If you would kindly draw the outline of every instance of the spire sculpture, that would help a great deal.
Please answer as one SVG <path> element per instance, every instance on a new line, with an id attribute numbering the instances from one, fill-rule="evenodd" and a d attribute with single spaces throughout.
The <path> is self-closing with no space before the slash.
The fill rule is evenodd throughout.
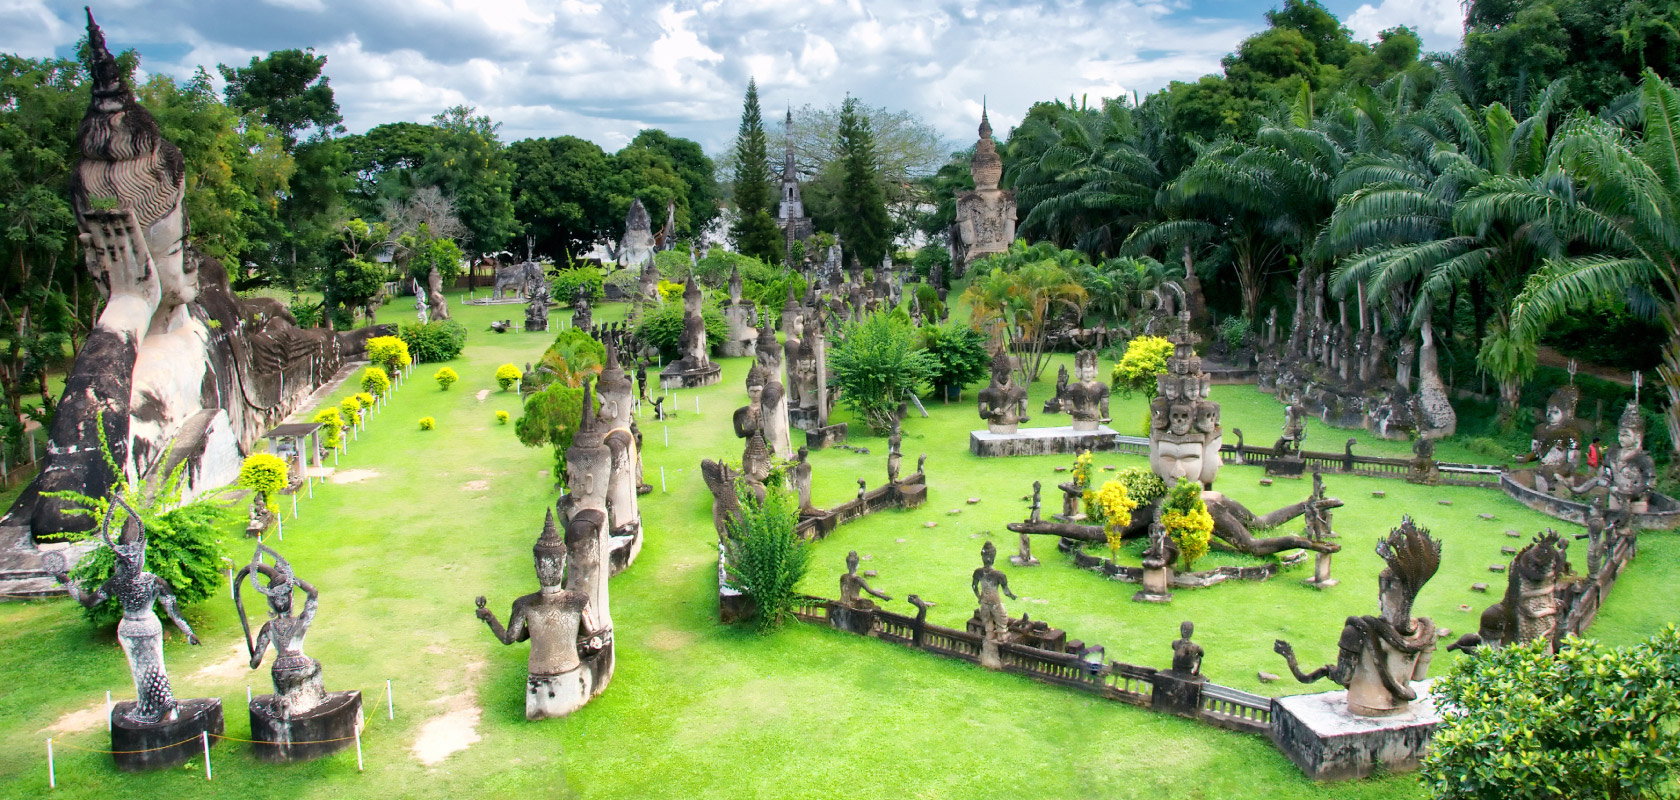
<path id="1" fill-rule="evenodd" d="M 958 194 L 956 220 L 950 233 L 954 276 L 961 277 L 971 262 L 986 255 L 1006 252 L 1015 235 L 1017 208 L 1014 190 L 999 190 L 1002 171 L 1002 160 L 996 149 L 988 116 L 983 104 L 979 135 L 970 166 L 976 188 Z"/>

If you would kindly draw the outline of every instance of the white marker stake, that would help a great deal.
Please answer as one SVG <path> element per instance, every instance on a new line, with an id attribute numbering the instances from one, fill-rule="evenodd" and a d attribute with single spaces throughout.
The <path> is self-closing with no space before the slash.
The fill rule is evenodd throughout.
<path id="1" fill-rule="evenodd" d="M 668 425 L 663 426 L 664 434 L 664 444 L 667 448 L 669 444 Z"/>
<path id="2" fill-rule="evenodd" d="M 251 702 L 252 698 L 252 689 L 248 684 L 247 689 L 247 706 L 249 706 Z"/>
<path id="3" fill-rule="evenodd" d="M 56 780 L 54 762 L 52 738 L 48 738 L 46 743 L 47 751 L 47 757 L 49 772 L 49 788 L 56 788 Z"/>
<path id="4" fill-rule="evenodd" d="M 112 726 L 111 719 L 112 705 L 111 693 L 106 691 L 105 703 L 107 727 L 107 730 L 110 731 Z M 230 570 L 230 583 L 231 581 L 231 568 Z"/>
<path id="5" fill-rule="evenodd" d="M 228 578 L 230 586 L 230 598 L 236 598 L 235 586 L 234 583 L 234 572 L 230 566 L 228 569 Z M 107 692 L 107 706 L 109 706 L 109 692 Z"/>
<path id="6" fill-rule="evenodd" d="M 297 498 L 294 492 L 292 496 L 293 515 L 294 521 L 298 515 Z"/>
<path id="7" fill-rule="evenodd" d="M 388 720 L 394 720 L 394 700 L 392 692 L 392 684 L 390 679 L 386 680 L 387 688 L 388 712 Z"/>
<path id="8" fill-rule="evenodd" d="M 208 731 L 201 731 L 201 738 L 205 760 L 206 777 L 207 781 L 213 779 L 212 769 L 210 759 L 210 755 L 208 735 Z"/>
<path id="9" fill-rule="evenodd" d="M 698 395 L 696 395 L 695 400 L 695 411 L 697 417 L 700 413 L 700 403 Z"/>
<path id="10" fill-rule="evenodd" d="M 665 469 L 663 465 L 660 467 L 661 475 L 661 492 L 666 494 L 666 486 Z"/>
<path id="11" fill-rule="evenodd" d="M 360 738 L 361 727 L 359 724 L 355 731 L 355 740 L 358 764 L 358 772 L 363 771 L 363 756 Z"/>
<path id="12" fill-rule="evenodd" d="M 278 540 L 283 542 L 283 517 L 276 517 L 276 528 Z"/>

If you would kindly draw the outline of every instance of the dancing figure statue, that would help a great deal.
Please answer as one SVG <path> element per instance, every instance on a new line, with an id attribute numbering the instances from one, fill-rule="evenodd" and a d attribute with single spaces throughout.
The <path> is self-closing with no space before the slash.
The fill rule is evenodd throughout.
<path id="1" fill-rule="evenodd" d="M 320 705 L 326 698 L 320 662 L 303 653 L 303 642 L 318 609 L 318 592 L 314 586 L 296 576 L 288 562 L 273 549 L 259 542 L 251 563 L 240 570 L 235 577 L 233 596 L 245 636 L 252 670 L 258 668 L 271 644 L 277 656 L 270 670 L 275 689 L 277 715 L 283 718 L 306 713 Z M 263 623 L 253 641 L 241 593 L 248 575 L 250 586 L 263 595 L 267 603 L 269 619 Z M 301 615 L 293 616 L 293 592 L 302 590 L 306 599 Z M 265 564 L 260 560 L 263 553 L 269 554 L 274 564 Z M 259 577 L 267 579 L 267 586 L 259 581 Z"/>

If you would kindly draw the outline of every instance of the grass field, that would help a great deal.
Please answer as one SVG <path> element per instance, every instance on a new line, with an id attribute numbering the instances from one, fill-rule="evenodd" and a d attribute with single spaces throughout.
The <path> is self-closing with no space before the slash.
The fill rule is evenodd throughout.
<path id="1" fill-rule="evenodd" d="M 536 585 L 529 550 L 554 499 L 548 450 L 523 448 L 493 412 L 519 413 L 517 395 L 495 391 L 495 366 L 536 360 L 549 336 L 489 333 L 489 319 L 521 314 L 521 307 L 476 308 L 454 303 L 455 314 L 473 331 L 454 388 L 440 392 L 423 364 L 339 463 L 365 479 L 319 487 L 277 545 L 323 596 L 307 652 L 323 661 L 328 689 L 362 688 L 370 701 L 362 773 L 352 752 L 304 765 L 264 766 L 236 741 L 215 747 L 215 781 L 205 782 L 201 763 L 159 774 L 120 775 L 106 756 L 70 748 L 104 748 L 103 693 L 133 694 L 124 659 L 111 631 L 91 629 L 66 601 L 0 603 L 0 797 L 47 797 L 44 740 L 58 736 L 58 796 L 364 798 L 457 797 L 801 797 L 1415 798 L 1423 791 L 1406 775 L 1327 787 L 1309 782 L 1262 737 L 1232 733 L 821 628 L 799 624 L 769 636 L 716 624 L 716 549 L 700 458 L 740 458 L 728 414 L 743 403 L 747 359 L 725 359 L 722 384 L 675 395 L 678 417 L 665 425 L 643 418 L 647 478 L 656 490 L 641 501 L 647 543 L 636 565 L 611 582 L 619 667 L 607 693 L 570 718 L 529 724 L 522 716 L 527 645 L 501 647 L 473 615 L 473 597 L 485 593 L 498 613 Z M 1375 612 L 1376 539 L 1409 513 L 1446 542 L 1444 568 L 1423 594 L 1418 609 L 1455 631 L 1468 630 L 1491 596 L 1469 591 L 1476 580 L 1502 585 L 1491 572 L 1509 527 L 1529 534 L 1554 523 L 1489 490 L 1424 488 L 1393 481 L 1330 477 L 1329 491 L 1348 502 L 1334 517 L 1344 548 L 1334 567 L 1342 585 L 1322 593 L 1299 585 L 1303 567 L 1270 581 L 1179 591 L 1170 606 L 1131 603 L 1133 587 L 1072 568 L 1046 538 L 1035 543 L 1043 566 L 1018 570 L 999 560 L 1021 600 L 1009 604 L 1131 662 L 1164 666 L 1180 620 L 1193 619 L 1214 681 L 1267 694 L 1296 693 L 1298 685 L 1259 684 L 1256 671 L 1282 672 L 1272 639 L 1290 638 L 1307 661 L 1331 660 L 1343 616 Z M 1023 518 L 1032 480 L 1045 480 L 1047 507 L 1064 457 L 980 460 L 967 454 L 967 434 L 981 422 L 966 400 L 905 421 L 905 462 L 928 453 L 929 504 L 915 511 L 883 513 L 844 527 L 818 546 L 806 590 L 833 597 L 846 550 L 857 549 L 901 613 L 909 591 L 938 603 L 930 618 L 958 627 L 974 607 L 967 580 L 989 535 L 1005 556 L 1016 549 L 1005 523 Z M 243 690 L 268 691 L 268 671 L 246 669 L 238 620 L 225 593 L 186 612 L 205 644 L 168 637 L 165 654 L 177 696 L 223 698 L 231 737 L 248 735 Z M 1671 605 L 1650 602 L 1672 579 L 1680 549 L 1671 533 L 1644 536 L 1640 555 L 1593 631 L 1613 644 L 1634 641 L 1675 618 Z M 870 453 L 814 452 L 816 503 L 831 504 L 885 479 L 885 439 L 857 436 Z M 1250 387 L 1217 387 L 1225 428 L 1243 427 L 1252 443 L 1276 436 L 1282 408 Z M 1256 468 L 1225 468 L 1217 487 L 1261 512 L 1306 497 L 1305 481 L 1259 487 Z M 1142 420 L 1143 400 L 1115 400 L 1116 424 L 1130 433 Z M 1332 450 L 1350 434 L 1311 424 L 1308 443 Z M 454 740 L 465 747 L 430 765 L 415 756 Z M 383 684 L 395 687 L 396 720 L 384 719 Z M 247 560 L 250 546 L 230 526 L 229 551 Z M 1371 442 L 1359 451 L 1408 453 L 1406 444 Z M 1142 458 L 1099 454 L 1097 464 L 1136 465 Z M 1033 386 L 1035 410 L 1054 383 Z M 623 307 L 609 304 L 596 319 L 619 318 Z M 422 433 L 415 420 L 429 414 L 438 428 Z M 392 305 L 385 321 L 407 318 L 407 308 Z"/>

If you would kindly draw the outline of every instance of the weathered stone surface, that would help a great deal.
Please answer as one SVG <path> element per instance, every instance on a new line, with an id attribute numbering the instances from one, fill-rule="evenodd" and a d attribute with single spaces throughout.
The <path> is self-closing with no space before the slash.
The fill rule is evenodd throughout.
<path id="1" fill-rule="evenodd" d="M 1273 702 L 1272 740 L 1309 777 L 1318 780 L 1343 780 L 1367 777 L 1379 767 L 1390 772 L 1415 771 L 1440 721 L 1428 682 L 1412 683 L 1419 696 L 1403 713 L 1384 717 L 1366 717 L 1352 714 L 1347 707 L 1347 692 L 1341 691 L 1276 698 Z"/>
<path id="2" fill-rule="evenodd" d="M 175 719 L 151 724 L 142 724 L 131 721 L 137 705 L 132 701 L 119 702 L 113 707 L 111 717 L 111 748 L 116 766 L 124 771 L 133 772 L 166 768 L 179 765 L 203 753 L 201 733 L 222 734 L 225 726 L 221 701 L 217 698 L 197 698 L 178 701 Z M 213 747 L 217 740 L 214 736 L 209 740 Z"/>
<path id="3" fill-rule="evenodd" d="M 304 761 L 328 755 L 352 746 L 361 717 L 362 698 L 359 690 L 331 692 L 325 701 L 307 713 L 283 717 L 277 711 L 276 695 L 264 695 L 254 698 L 249 705 L 254 754 L 259 760 L 271 762 L 289 762 Z"/>
<path id="4" fill-rule="evenodd" d="M 980 457 L 999 457 L 1078 453 L 1087 450 L 1100 451 L 1113 449 L 1117 446 L 1119 433 L 1103 425 L 1092 431 L 1079 431 L 1069 426 L 1049 428 L 1025 428 L 1011 434 L 999 434 L 988 431 L 971 431 L 970 452 Z"/>
<path id="5" fill-rule="evenodd" d="M 1472 585 L 1471 590 L 1477 592 L 1486 593 L 1490 586 L 1486 583 L 1477 582 Z"/>

